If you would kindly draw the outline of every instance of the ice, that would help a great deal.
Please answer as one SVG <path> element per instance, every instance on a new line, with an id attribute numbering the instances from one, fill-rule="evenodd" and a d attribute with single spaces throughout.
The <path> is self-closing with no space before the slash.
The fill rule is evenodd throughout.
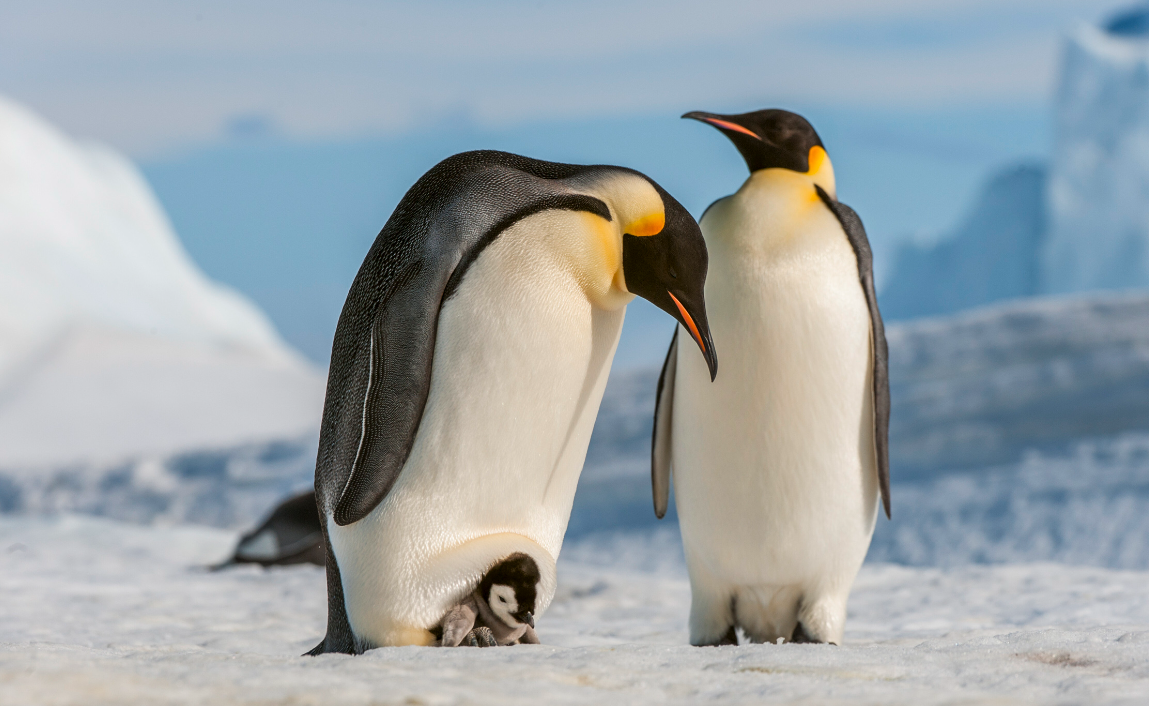
<path id="1" fill-rule="evenodd" d="M 1142 4 L 1121 14 L 1102 27 L 1082 24 L 1068 32 L 1063 47 L 1060 75 L 1053 115 L 1055 133 L 1049 166 L 1010 167 L 992 176 L 968 217 L 951 233 L 930 244 L 907 243 L 900 248 L 892 274 L 884 281 L 880 297 L 888 319 L 941 314 L 1005 299 L 1046 294 L 1149 287 L 1149 31 L 1149 10 Z"/>
<path id="2" fill-rule="evenodd" d="M 1083 25 L 1071 32 L 1065 43 L 1056 112 L 1055 144 L 1048 185 L 1049 232 L 1042 254 L 1042 290 L 1046 292 L 1069 292 L 1093 289 L 1113 289 L 1149 286 L 1149 82 L 1149 36 L 1132 30 L 1137 26 L 1136 18 L 1148 12 L 1142 7 L 1114 21 L 1107 29 Z"/>
<path id="3" fill-rule="evenodd" d="M 258 441 L 302 434 L 317 428 L 325 377 L 283 343 L 263 313 L 241 295 L 206 278 L 187 255 L 153 195 L 132 164 L 108 148 L 73 141 L 23 107 L 0 98 L 0 466 L 40 467 Z"/>
<path id="4" fill-rule="evenodd" d="M 301 657 L 322 635 L 325 620 L 324 575 L 318 567 L 240 568 L 213 573 L 202 568 L 227 554 L 235 534 L 201 527 L 143 527 L 87 517 L 0 518 L 0 699 L 5 703 L 82 704 L 166 703 L 427 703 L 750 703 L 799 701 L 927 704 L 980 701 L 1143 703 L 1149 693 L 1149 573 L 1043 564 L 918 569 L 878 564 L 864 566 L 853 595 L 843 646 L 783 645 L 695 648 L 686 645 L 689 588 L 681 562 L 671 559 L 659 567 L 630 565 L 631 556 L 661 556 L 665 541 L 642 534 L 616 534 L 609 541 L 622 552 L 615 556 L 570 545 L 560 561 L 560 592 L 538 626 L 544 645 L 489 649 L 383 648 L 358 656 Z"/>
<path id="5" fill-rule="evenodd" d="M 1036 165 L 1019 165 L 1006 168 L 990 177 L 969 213 L 954 231 L 931 243 L 904 242 L 897 250 L 892 271 L 881 288 L 879 299 L 884 319 L 893 320 L 952 313 L 1002 300 L 1033 296 L 1039 292 L 1040 251 L 1045 233 L 1045 167 Z"/>

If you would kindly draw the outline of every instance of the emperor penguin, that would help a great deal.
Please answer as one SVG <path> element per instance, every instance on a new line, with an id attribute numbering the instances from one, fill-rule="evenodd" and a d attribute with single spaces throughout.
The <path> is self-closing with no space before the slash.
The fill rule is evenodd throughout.
<path id="1" fill-rule="evenodd" d="M 445 614 L 472 593 L 489 570 L 517 554 L 531 558 L 539 573 L 533 616 L 543 614 L 555 591 L 555 569 L 581 469 L 629 301 L 636 295 L 646 298 L 687 328 L 713 374 L 717 362 L 703 303 L 708 254 L 696 222 L 680 204 L 650 178 L 626 168 L 552 163 L 496 151 L 473 151 L 449 157 L 422 176 L 403 197 L 371 247 L 349 291 L 335 333 L 317 458 L 315 490 L 326 550 L 329 607 L 327 635 L 310 653 L 357 653 L 378 646 L 430 645 Z"/>
<path id="2" fill-rule="evenodd" d="M 723 351 L 723 373 L 712 383 L 704 360 L 679 344 L 681 329 L 674 336 L 659 380 L 652 443 L 652 474 L 655 514 L 664 516 L 672 480 L 691 587 L 690 638 L 693 645 L 737 644 L 736 627 L 752 642 L 841 642 L 850 588 L 869 548 L 880 498 L 889 516 L 887 344 L 874 290 L 871 251 L 860 218 L 837 199 L 833 166 L 816 131 L 802 116 L 782 110 L 763 110 L 737 115 L 692 112 L 682 116 L 707 123 L 732 140 L 752 172 L 738 191 L 711 204 L 699 222 L 708 247 L 710 272 L 704 289 L 714 343 Z"/>

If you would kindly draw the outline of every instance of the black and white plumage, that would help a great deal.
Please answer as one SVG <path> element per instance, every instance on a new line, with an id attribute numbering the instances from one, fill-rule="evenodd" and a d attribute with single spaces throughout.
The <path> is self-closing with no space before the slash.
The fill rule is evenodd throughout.
<path id="1" fill-rule="evenodd" d="M 706 296 L 714 340 L 723 352 L 723 373 L 712 385 L 700 360 L 674 337 L 659 382 L 652 448 L 652 473 L 655 513 L 664 515 L 672 481 L 692 587 L 691 642 L 698 645 L 736 643 L 736 627 L 757 643 L 787 640 L 840 643 L 844 627 L 848 594 L 869 546 L 880 498 L 889 514 L 888 422 L 890 409 L 886 341 L 874 289 L 871 252 L 861 221 L 852 209 L 837 201 L 833 168 L 817 133 L 804 118 L 778 109 L 736 115 L 686 114 L 719 129 L 742 153 L 752 173 L 737 193 L 714 202 L 700 221 L 711 261 Z"/>
<path id="2" fill-rule="evenodd" d="M 478 587 L 465 599 L 446 614 L 439 627 L 440 646 L 503 646 L 517 644 L 538 644 L 539 640 L 534 630 L 534 619 L 541 575 L 536 562 L 529 556 L 519 553 L 508 557 L 491 569 L 481 580 Z"/>
<path id="3" fill-rule="evenodd" d="M 620 332 L 626 303 L 636 294 L 647 298 L 692 330 L 712 370 L 717 366 L 702 303 L 707 253 L 696 223 L 679 203 L 644 175 L 618 167 L 559 165 L 500 152 L 484 151 L 459 154 L 431 168 L 406 194 L 372 246 L 350 290 L 335 335 L 316 471 L 316 491 L 327 547 L 329 614 L 327 637 L 311 652 L 358 652 L 373 646 L 432 643 L 431 629 L 500 561 L 519 552 L 536 561 L 540 572 L 538 614 L 548 605 L 555 586 L 554 570 L 591 431 Z"/>
<path id="4" fill-rule="evenodd" d="M 314 491 L 310 490 L 290 497 L 277 505 L 261 524 L 241 537 L 231 558 L 215 568 L 224 568 L 235 564 L 286 565 L 305 563 L 324 565 L 325 555 L 321 523 L 317 510 Z"/>

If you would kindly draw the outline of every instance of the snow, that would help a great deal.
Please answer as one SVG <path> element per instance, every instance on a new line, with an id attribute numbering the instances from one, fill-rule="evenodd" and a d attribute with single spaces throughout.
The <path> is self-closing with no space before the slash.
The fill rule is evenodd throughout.
<path id="1" fill-rule="evenodd" d="M 317 426 L 324 388 L 323 376 L 283 343 L 266 317 L 241 295 L 207 279 L 188 257 L 149 188 L 129 162 L 105 147 L 74 142 L 23 107 L 0 97 L 0 312 L 0 465 L 37 466 L 236 443 L 300 434 Z"/>
<path id="2" fill-rule="evenodd" d="M 1041 564 L 918 569 L 878 564 L 864 567 L 852 596 L 845 645 L 760 645 L 699 649 L 685 645 L 689 590 L 682 562 L 666 551 L 677 539 L 667 534 L 622 534 L 572 545 L 560 562 L 560 592 L 538 627 L 545 645 L 489 649 L 384 648 L 359 656 L 300 657 L 322 634 L 325 618 L 323 571 L 315 567 L 241 568 L 211 573 L 202 567 L 225 556 L 236 536 L 232 533 L 199 527 L 141 527 L 87 517 L 0 518 L 0 677 L 4 703 L 366 703 L 752 703 L 792 701 L 930 704 L 988 700 L 1039 702 L 1140 703 L 1149 696 L 1149 573 Z M 632 565 L 634 556 L 662 556 L 661 565 Z M 604 555 L 602 541 L 621 551 Z"/>
<path id="3" fill-rule="evenodd" d="M 1137 292 L 1124 294 L 1106 293 L 1033 299 L 995 305 L 957 315 L 888 326 L 892 404 L 891 448 L 893 472 L 905 479 L 944 469 L 982 467 L 1019 461 L 1027 449 L 1064 452 L 1079 440 L 1149 430 L 1149 295 Z"/>
<path id="4" fill-rule="evenodd" d="M 1056 111 L 1055 145 L 1048 186 L 1049 230 L 1042 254 L 1042 289 L 1046 292 L 1069 292 L 1093 289 L 1114 289 L 1149 286 L 1149 82 L 1149 45 L 1129 22 L 1114 21 L 1115 33 L 1084 24 L 1070 33 L 1065 43 Z"/>

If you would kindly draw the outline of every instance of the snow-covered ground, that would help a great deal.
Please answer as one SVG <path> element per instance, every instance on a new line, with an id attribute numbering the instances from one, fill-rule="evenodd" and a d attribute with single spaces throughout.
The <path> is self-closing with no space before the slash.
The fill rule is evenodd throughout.
<path id="1" fill-rule="evenodd" d="M 588 537 L 568 547 L 560 563 L 560 591 L 538 625 L 545 645 L 492 649 L 383 648 L 358 656 L 300 657 L 322 636 L 325 620 L 323 571 L 309 566 L 266 570 L 250 567 L 210 572 L 203 567 L 226 556 L 236 536 L 228 531 L 186 526 L 151 528 L 80 516 L 0 518 L 0 704 L 212 704 L 696 703 L 1144 703 L 1149 697 L 1149 573 L 1041 564 L 916 569 L 876 563 L 864 567 L 852 597 L 843 646 L 765 645 L 699 649 L 685 645 L 689 589 L 673 532 Z"/>

